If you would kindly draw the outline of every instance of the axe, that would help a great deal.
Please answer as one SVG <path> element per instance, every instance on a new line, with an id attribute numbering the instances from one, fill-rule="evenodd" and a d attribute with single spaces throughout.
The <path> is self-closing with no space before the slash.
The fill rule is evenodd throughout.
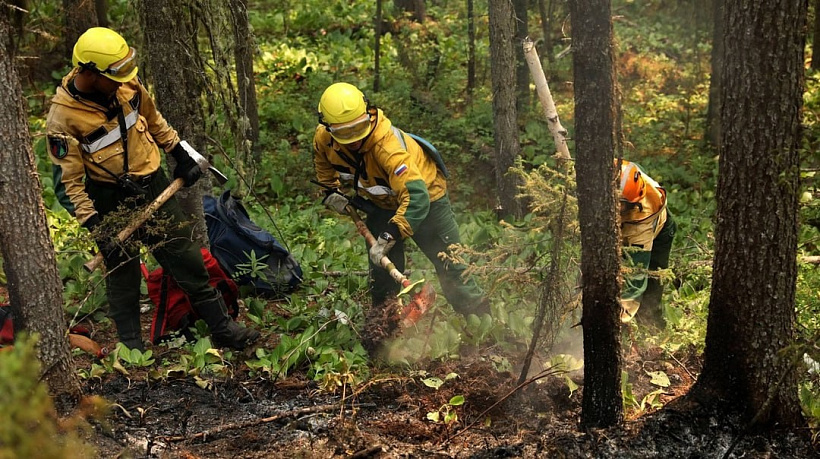
<path id="1" fill-rule="evenodd" d="M 434 303 L 436 299 L 436 293 L 433 287 L 422 279 L 413 283 L 397 269 L 386 255 L 380 261 L 380 265 L 389 272 L 390 276 L 399 283 L 403 287 L 397 296 L 404 295 L 411 291 L 419 284 L 423 284 L 421 291 L 414 295 L 410 302 L 403 307 L 399 315 L 399 321 L 402 328 L 408 327 L 416 323 L 419 319 Z M 367 243 L 368 247 L 372 247 L 376 242 L 375 238 L 361 219 L 357 211 L 352 205 L 348 205 L 345 209 L 354 221 L 358 232 L 364 237 Z"/>
<path id="2" fill-rule="evenodd" d="M 159 195 L 146 207 L 123 229 L 117 235 L 117 240 L 121 243 L 128 239 L 138 228 L 152 216 L 154 212 L 166 202 L 185 184 L 183 178 L 177 178 Z M 189 155 L 197 164 L 203 172 L 210 171 L 216 180 L 221 186 L 226 184 L 228 180 L 226 176 L 210 164 L 208 160 L 189 145 L 187 141 L 181 141 L 180 144 Z M 87 262 L 83 266 L 88 272 L 92 272 L 98 268 L 103 262 L 103 256 L 101 252 L 98 252 L 93 259 Z"/>

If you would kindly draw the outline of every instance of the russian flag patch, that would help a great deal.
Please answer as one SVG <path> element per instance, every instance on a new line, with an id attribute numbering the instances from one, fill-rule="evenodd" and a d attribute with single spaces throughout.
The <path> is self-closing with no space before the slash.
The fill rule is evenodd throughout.
<path id="1" fill-rule="evenodd" d="M 399 176 L 403 174 L 408 169 L 406 165 L 407 164 L 403 164 L 396 169 L 395 168 L 394 175 Z"/>

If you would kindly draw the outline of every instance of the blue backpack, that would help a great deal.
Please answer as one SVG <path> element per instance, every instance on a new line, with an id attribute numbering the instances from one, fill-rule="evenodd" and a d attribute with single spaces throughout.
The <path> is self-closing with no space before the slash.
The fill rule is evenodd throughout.
<path id="1" fill-rule="evenodd" d="M 257 295 L 270 298 L 279 298 L 297 288 L 302 280 L 302 270 L 298 263 L 285 247 L 278 242 L 276 238 L 252 221 L 243 205 L 230 194 L 230 189 L 217 198 L 210 196 L 203 196 L 204 210 L 211 252 L 227 275 L 240 286 L 249 285 L 253 286 Z M 262 271 L 263 276 L 253 275 L 249 270 L 251 251 L 259 264 L 267 265 Z"/>

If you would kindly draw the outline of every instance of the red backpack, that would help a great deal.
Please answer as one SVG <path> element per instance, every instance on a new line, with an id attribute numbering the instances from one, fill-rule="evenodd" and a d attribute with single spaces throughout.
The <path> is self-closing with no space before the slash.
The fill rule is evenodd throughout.
<path id="1" fill-rule="evenodd" d="M 7 303 L 2 303 L 0 306 L 0 345 L 9 345 L 14 343 L 14 332 L 12 318 L 11 309 Z"/>
<path id="2" fill-rule="evenodd" d="M 193 338 L 189 329 L 199 317 L 193 309 L 187 296 L 174 280 L 172 276 L 163 274 L 162 267 L 148 273 L 147 269 L 143 263 L 142 269 L 147 285 L 149 297 L 156 307 L 152 321 L 150 334 L 152 343 L 156 345 L 175 331 L 180 331 L 189 339 Z M 230 316 L 236 318 L 238 314 L 238 288 L 235 282 L 226 275 L 216 260 L 206 248 L 201 249 L 205 266 L 210 276 L 209 283 L 221 293 L 225 301 Z"/>

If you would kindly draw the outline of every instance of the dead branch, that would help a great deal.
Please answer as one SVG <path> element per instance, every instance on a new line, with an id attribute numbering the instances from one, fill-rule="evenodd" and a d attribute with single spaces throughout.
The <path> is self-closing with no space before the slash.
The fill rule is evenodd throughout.
<path id="1" fill-rule="evenodd" d="M 231 430 L 252 427 L 261 424 L 272 422 L 286 418 L 307 414 L 331 411 L 339 407 L 336 403 L 335 404 L 321 405 L 306 407 L 277 414 L 269 417 L 238 423 L 226 424 L 188 436 L 182 435 L 183 436 L 163 437 L 162 439 L 168 442 L 176 442 L 188 440 L 192 440 L 218 434 Z"/>

